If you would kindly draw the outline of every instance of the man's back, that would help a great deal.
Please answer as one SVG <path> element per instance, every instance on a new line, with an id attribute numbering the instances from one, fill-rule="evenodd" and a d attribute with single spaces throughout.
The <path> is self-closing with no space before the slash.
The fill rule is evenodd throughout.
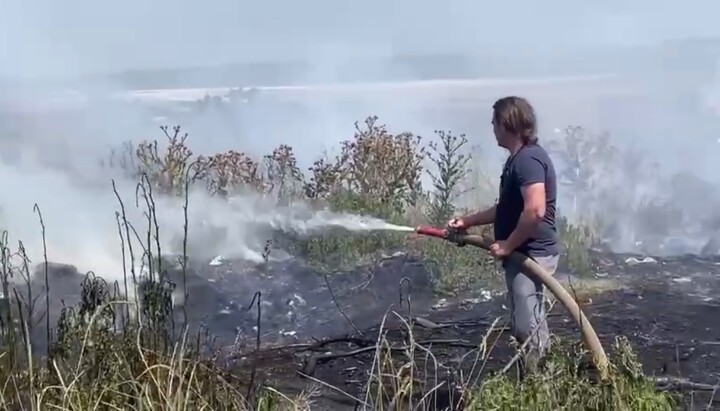
<path id="1" fill-rule="evenodd" d="M 546 209 L 544 219 L 539 224 L 534 234 L 516 250 L 530 256 L 545 256 L 559 254 L 556 225 L 556 204 L 557 188 L 556 175 L 553 163 L 548 154 L 538 143 L 524 146 L 506 161 L 501 177 L 499 198 L 494 225 L 496 240 L 506 240 L 516 227 L 524 207 L 524 202 L 521 190 L 522 186 L 534 183 L 544 183 L 546 192 Z"/>

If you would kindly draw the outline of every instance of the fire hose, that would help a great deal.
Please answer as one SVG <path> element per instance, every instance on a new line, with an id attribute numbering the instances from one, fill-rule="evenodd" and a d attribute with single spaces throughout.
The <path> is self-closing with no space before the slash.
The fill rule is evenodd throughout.
<path id="1" fill-rule="evenodd" d="M 594 329 L 574 299 L 560 283 L 536 262 L 530 258 L 514 251 L 506 259 L 522 268 L 523 273 L 540 281 L 561 303 L 570 313 L 580 328 L 583 342 L 590 351 L 594 364 L 603 380 L 607 379 L 609 370 L 609 363 L 605 352 Z M 470 245 L 484 249 L 489 251 L 494 241 L 479 235 L 472 235 L 463 230 L 455 230 L 424 226 L 420 226 L 414 231 L 418 234 L 443 239 L 461 246 Z"/>

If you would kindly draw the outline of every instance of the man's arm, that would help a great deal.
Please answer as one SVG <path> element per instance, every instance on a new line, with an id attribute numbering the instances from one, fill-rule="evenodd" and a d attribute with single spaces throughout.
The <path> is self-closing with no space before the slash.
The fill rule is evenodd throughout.
<path id="1" fill-rule="evenodd" d="M 494 205 L 488 209 L 463 217 L 462 219 L 467 227 L 470 227 L 490 224 L 495 222 L 496 210 L 496 205 Z"/>
<path id="2" fill-rule="evenodd" d="M 523 244 L 535 232 L 537 225 L 543 220 L 546 210 L 545 173 L 545 164 L 535 157 L 525 157 L 516 162 L 515 167 L 516 176 L 521 187 L 524 206 L 516 227 L 507 239 L 506 244 L 508 249 L 513 250 Z"/>
<path id="3" fill-rule="evenodd" d="M 534 233 L 537 226 L 544 218 L 546 209 L 546 205 L 545 184 L 543 182 L 529 184 L 521 187 L 521 191 L 524 199 L 524 208 L 521 214 L 516 227 L 507 240 L 507 245 L 510 250 L 514 250 L 522 244 Z"/>

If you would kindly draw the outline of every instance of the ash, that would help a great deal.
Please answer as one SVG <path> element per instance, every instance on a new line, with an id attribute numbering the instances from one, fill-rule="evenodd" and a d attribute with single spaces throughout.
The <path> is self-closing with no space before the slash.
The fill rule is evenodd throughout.
<path id="1" fill-rule="evenodd" d="M 397 311 L 402 309 L 401 298 L 412 298 L 429 305 L 434 300 L 432 275 L 420 261 L 402 255 L 387 259 L 374 266 L 361 268 L 350 272 L 325 274 L 309 266 L 302 259 L 290 259 L 257 265 L 238 260 L 217 262 L 193 266 L 187 276 L 187 301 L 178 301 L 175 311 L 186 309 L 190 324 L 202 324 L 223 341 L 239 343 L 254 342 L 258 332 L 258 311 L 256 293 L 260 301 L 260 330 L 261 344 L 275 345 L 286 344 L 317 338 L 324 338 L 356 332 L 358 328 L 366 328 L 378 323 L 392 304 Z M 172 272 L 169 278 L 177 284 L 182 285 L 181 272 Z M 183 294 L 179 289 L 175 294 Z"/>

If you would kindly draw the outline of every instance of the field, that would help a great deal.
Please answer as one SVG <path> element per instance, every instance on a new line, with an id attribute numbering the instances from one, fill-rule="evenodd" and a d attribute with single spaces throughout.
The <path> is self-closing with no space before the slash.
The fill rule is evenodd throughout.
<path id="1" fill-rule="evenodd" d="M 379 96 L 405 98 L 411 96 L 430 99 L 446 96 L 460 98 L 479 94 L 493 88 L 505 91 L 512 88 L 526 90 L 536 88 L 552 88 L 556 90 L 565 85 L 572 86 L 591 87 L 597 90 L 614 91 L 600 85 L 621 84 L 618 80 L 628 80 L 612 76 L 595 76 L 525 79 L 433 80 L 378 83 L 357 83 L 330 85 L 286 86 L 265 86 L 236 88 L 246 92 L 253 90 L 268 95 L 281 94 L 283 99 L 292 100 L 310 101 L 314 98 L 347 98 L 366 99 Z M 223 96 L 236 89 L 232 87 L 218 88 L 165 89 L 127 91 L 114 94 L 115 98 L 139 102 L 168 101 L 196 101 L 206 96 L 212 97 Z"/>
<path id="2" fill-rule="evenodd" d="M 489 378 L 507 365 L 514 353 L 503 330 L 506 325 L 503 296 L 491 288 L 440 296 L 433 292 L 434 275 L 422 262 L 407 255 L 395 255 L 374 265 L 371 272 L 337 273 L 329 277 L 297 260 L 271 264 L 261 269 L 250 270 L 244 262 L 228 262 L 218 266 L 204 267 L 201 278 L 191 276 L 189 314 L 191 322 L 203 321 L 209 329 L 217 330 L 215 347 L 224 354 L 219 363 L 231 369 L 244 395 L 253 369 L 257 385 L 276 389 L 293 398 L 312 394 L 313 409 L 353 409 L 356 401 L 365 402 L 368 375 L 372 375 L 377 338 L 392 347 L 406 346 L 408 322 L 412 321 L 412 339 L 432 353 L 432 361 L 424 350 L 415 353 L 417 390 L 424 393 L 441 383 L 467 383 L 479 377 Z M 607 348 L 613 347 L 616 336 L 625 336 L 638 353 L 644 371 L 653 377 L 658 389 L 684 392 L 684 404 L 690 409 L 703 409 L 713 402 L 714 386 L 720 373 L 717 349 L 720 339 L 713 320 L 720 310 L 717 300 L 707 292 L 718 287 L 718 265 L 711 260 L 687 257 L 632 264 L 639 256 L 597 254 L 601 276 L 574 278 L 565 270 L 558 275 L 568 287 L 572 287 Z M 561 307 L 555 307 L 549 319 L 552 330 L 567 343 L 578 341 L 578 331 Z M 263 303 L 260 322 L 261 348 L 256 350 L 257 307 L 248 310 L 249 289 L 260 291 Z M 440 403 L 459 399 L 460 391 L 451 393 L 444 385 L 426 406 L 431 409 Z M 487 353 L 481 356 L 479 342 L 489 334 Z M 407 353 L 398 352 L 398 368 L 407 362 Z M 598 399 L 580 396 L 581 405 Z M 387 384 L 396 384 L 395 376 L 387 374 Z M 237 296 L 244 296 L 244 301 L 230 301 Z"/>
<path id="3" fill-rule="evenodd" d="M 171 103 L 182 104 L 191 104 L 203 99 L 223 99 L 236 98 L 260 102 L 267 101 L 288 105 L 325 107 L 362 106 L 362 112 L 358 111 L 352 115 L 366 115 L 370 107 L 375 107 L 384 119 L 391 111 L 384 109 L 392 107 L 393 112 L 430 112 L 444 108 L 442 114 L 437 113 L 438 121 L 453 121 L 448 119 L 466 111 L 478 114 L 482 108 L 489 106 L 499 95 L 521 94 L 536 101 L 545 119 L 542 127 L 563 127 L 567 117 L 592 129 L 608 120 L 596 117 L 607 111 L 606 105 L 611 102 L 651 101 L 657 97 L 652 94 L 648 79 L 639 79 L 628 76 L 595 75 L 597 76 L 517 79 L 439 80 L 300 86 L 250 87 L 138 90 L 115 93 L 112 97 L 125 101 L 158 107 Z M 636 108 L 637 115 L 643 113 Z"/>
<path id="4" fill-rule="evenodd" d="M 400 225 L 442 224 L 468 204 L 490 204 L 495 182 L 469 170 L 483 157 L 463 136 L 439 130 L 433 140 L 390 131 L 374 116 L 356 124 L 355 135 L 340 144 L 337 156 L 318 160 L 308 171 L 299 168 L 292 148 L 284 144 L 259 159 L 234 150 L 203 157 L 192 152 L 193 140 L 179 129 L 164 129 L 165 137 L 118 148 L 103 164 L 138 185 L 138 202 L 118 196 L 118 242 L 123 251 L 124 282 L 106 284 L 101 278 L 49 262 L 31 265 L 21 245 L 3 243 L 2 271 L 4 280 L 2 381 L 0 399 L 4 409 L 233 409 L 443 409 L 452 405 L 472 409 L 542 409 L 657 410 L 712 407 L 720 366 L 715 349 L 720 337 L 712 319 L 720 310 L 715 294 L 719 269 L 712 258 L 691 257 L 643 260 L 644 256 L 609 254 L 599 240 L 615 234 L 618 227 L 589 205 L 612 192 L 619 206 L 655 220 L 669 220 L 676 210 L 619 197 L 610 178 L 575 199 L 586 214 L 560 223 L 564 250 L 559 277 L 586 312 L 611 355 L 613 367 L 609 380 L 599 380 L 580 344 L 577 330 L 559 306 L 553 308 L 549 321 L 558 338 L 553 353 L 539 370 L 522 380 L 516 379 L 512 343 L 507 336 L 502 284 L 494 261 L 482 252 L 397 232 L 352 232 L 339 228 L 307 234 L 277 230 L 259 231 L 263 261 L 215 260 L 197 252 L 191 229 L 185 231 L 180 255 L 167 253 L 155 202 L 174 201 L 182 209 L 193 207 L 191 194 L 200 192 L 221 204 L 250 191 L 284 208 L 300 203 L 341 212 L 376 216 Z M 606 139 L 569 126 L 558 140 L 557 156 L 571 156 L 578 144 L 596 155 L 582 165 L 599 174 L 623 161 Z M 126 217 L 135 206 L 146 213 L 141 226 Z M 596 180 L 571 182 L 579 186 Z"/>

